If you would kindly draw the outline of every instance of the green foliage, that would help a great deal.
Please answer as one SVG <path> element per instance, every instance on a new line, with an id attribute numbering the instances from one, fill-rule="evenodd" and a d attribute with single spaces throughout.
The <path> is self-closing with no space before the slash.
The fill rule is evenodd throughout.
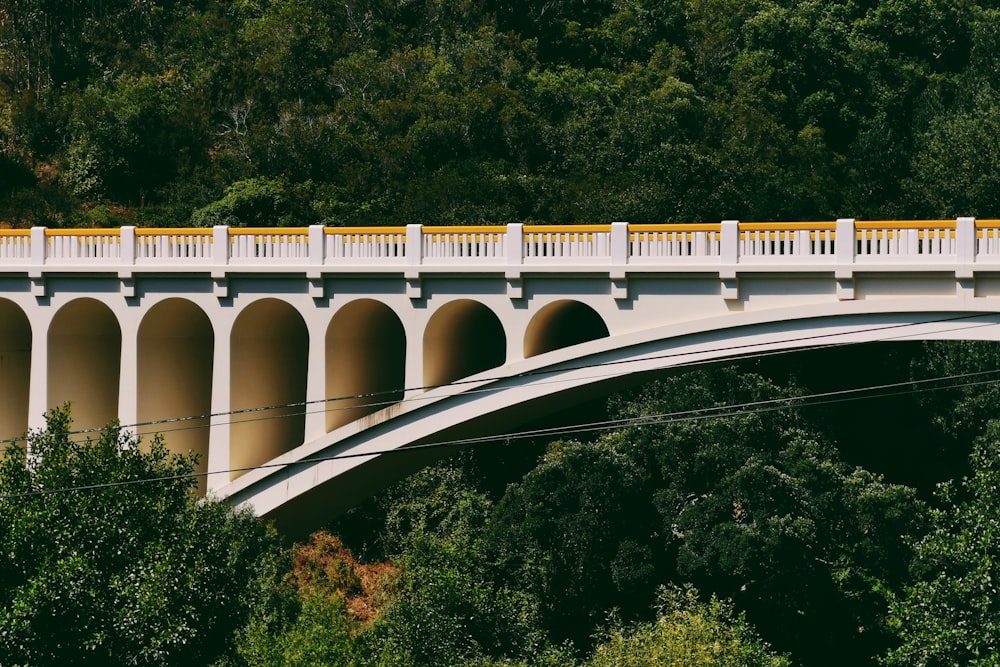
<path id="1" fill-rule="evenodd" d="M 256 578 L 274 568 L 275 537 L 251 515 L 214 501 L 199 502 L 194 493 L 193 458 L 170 454 L 158 438 L 147 445 L 115 427 L 105 430 L 97 441 L 75 442 L 67 409 L 49 412 L 46 430 L 29 433 L 27 446 L 12 445 L 0 462 L 0 642 L 0 661 L 9 665 L 143 665 L 206 664 L 232 650 L 233 633 L 246 619 Z"/>
<path id="2" fill-rule="evenodd" d="M 19 200 L 41 199 L 51 221 L 96 204 L 154 210 L 143 221 L 177 226 L 229 183 L 279 181 L 296 193 L 296 205 L 268 224 L 400 224 L 414 221 L 444 223 L 671 221 L 989 214 L 996 199 L 989 168 L 996 160 L 992 137 L 996 10 L 984 4 L 926 0 L 776 3 L 718 0 L 587 2 L 331 2 L 327 0 L 278 0 L 266 2 L 105 2 L 70 8 L 48 0 L 12 0 L 0 19 L 0 127 L 19 144 L 29 174 L 55 169 L 57 188 L 44 179 L 19 184 Z M 19 225 L 38 221 L 37 206 L 8 207 Z M 198 217 L 229 219 L 225 210 L 210 209 Z M 177 198 L 195 190 L 195 200 Z"/>
<path id="3" fill-rule="evenodd" d="M 690 372 L 648 387 L 642 393 L 617 399 L 618 415 L 655 422 L 600 438 L 594 443 L 555 443 L 538 466 L 509 488 L 491 516 L 489 543 L 506 581 L 529 591 L 542 602 L 542 622 L 555 639 L 568 638 L 581 647 L 612 606 L 627 619 L 642 618 L 657 583 L 689 581 L 734 601 L 767 638 L 805 662 L 833 654 L 855 664 L 886 646 L 886 591 L 902 585 L 910 552 L 904 536 L 920 533 L 924 509 L 913 489 L 891 484 L 873 473 L 844 464 L 835 447 L 793 410 L 759 412 L 748 410 L 713 418 L 711 406 L 754 405 L 788 395 L 790 391 L 751 373 L 716 369 Z M 649 415 L 675 416 L 659 423 Z"/>
<path id="4" fill-rule="evenodd" d="M 525 659 L 536 654 L 544 645 L 544 636 L 537 627 L 536 610 L 537 602 L 521 591 L 499 585 L 492 581 L 481 551 L 470 545 L 426 536 L 417 540 L 399 562 L 401 573 L 395 590 L 389 592 L 389 600 L 366 640 L 378 664 L 406 666 L 410 665 L 447 666 L 498 658 Z"/>
<path id="5" fill-rule="evenodd" d="M 640 624 L 627 628 L 617 627 L 605 634 L 586 667 L 693 667 L 707 665 L 718 667 L 788 667 L 791 663 L 788 658 L 772 653 L 766 643 L 762 642 L 743 618 L 734 612 L 731 605 L 712 596 L 708 602 L 699 602 L 696 589 L 669 587 L 660 590 L 657 618 L 653 622 Z"/>
<path id="6" fill-rule="evenodd" d="M 892 625 L 902 644 L 888 653 L 887 665 L 995 665 L 1000 645 L 1000 625 L 997 621 L 997 583 L 1000 579 L 1000 521 L 997 510 L 1000 505 L 1000 422 L 991 420 L 984 435 L 977 442 L 972 457 L 972 474 L 959 483 L 944 485 L 939 493 L 943 509 L 935 513 L 933 530 L 916 544 L 913 566 L 915 580 L 892 605 Z"/>
<path id="7" fill-rule="evenodd" d="M 958 341 L 954 342 L 925 342 L 923 353 L 913 359 L 912 366 L 915 379 L 924 380 L 956 376 L 960 379 L 967 375 L 967 382 L 953 382 L 955 389 L 937 391 L 920 395 L 921 405 L 933 415 L 932 422 L 946 438 L 944 449 L 955 449 L 972 442 L 983 433 L 985 427 L 992 420 L 1000 418 L 1000 389 L 995 382 L 991 382 L 994 373 L 1000 366 L 1000 351 L 995 343 L 988 341 Z"/>
<path id="8" fill-rule="evenodd" d="M 254 178 L 236 182 L 227 188 L 224 197 L 192 213 L 191 224 L 201 227 L 217 225 L 227 225 L 235 227 L 269 227 L 280 226 L 291 221 L 287 217 L 291 206 L 286 185 L 278 180 L 263 178 Z"/>
<path id="9" fill-rule="evenodd" d="M 315 592 L 307 592 L 299 599 L 298 611 L 293 620 L 281 632 L 273 633 L 258 615 L 241 638 L 240 655 L 247 665 L 254 667 L 302 667 L 320 665 L 338 667 L 358 664 L 358 649 L 352 634 L 353 624 L 347 614 L 343 597 Z"/>

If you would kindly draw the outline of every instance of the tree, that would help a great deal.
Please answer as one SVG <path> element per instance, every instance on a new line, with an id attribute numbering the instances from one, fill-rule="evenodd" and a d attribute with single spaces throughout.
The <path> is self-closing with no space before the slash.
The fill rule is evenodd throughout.
<path id="1" fill-rule="evenodd" d="M 103 431 L 98 439 L 81 442 L 72 432 L 68 407 L 48 412 L 46 429 L 30 432 L 26 443 L 10 446 L 0 461 L 0 663 L 7 665 L 148 665 L 207 664 L 232 650 L 234 631 L 245 622 L 257 579 L 276 568 L 276 538 L 273 532 L 249 513 L 212 500 L 199 501 L 195 495 L 194 456 L 171 454 L 159 437 L 146 444 L 114 425 Z"/>
<path id="2" fill-rule="evenodd" d="M 910 554 L 904 535 L 919 534 L 924 510 L 913 489 L 885 482 L 881 477 L 842 461 L 835 446 L 797 410 L 762 411 L 728 406 L 758 406 L 797 393 L 759 376 L 732 368 L 692 371 L 646 387 L 642 392 L 616 400 L 617 416 L 648 422 L 588 443 L 555 443 L 539 466 L 510 487 L 491 515 L 492 545 L 508 581 L 542 601 L 542 625 L 556 640 L 569 638 L 581 647 L 609 608 L 616 607 L 629 620 L 641 617 L 657 584 L 690 582 L 733 602 L 777 648 L 818 665 L 828 658 L 857 665 L 885 647 L 886 589 L 901 588 Z"/>
<path id="3" fill-rule="evenodd" d="M 708 665 L 719 667 L 786 667 L 792 663 L 785 657 L 774 654 L 766 643 L 762 642 L 741 615 L 737 615 L 730 604 L 712 596 L 708 602 L 699 602 L 697 590 L 689 587 L 668 587 L 661 589 L 657 617 L 654 622 L 640 624 L 629 628 L 616 628 L 608 632 L 590 660 L 586 663 L 587 667 L 697 667 Z"/>
<path id="4" fill-rule="evenodd" d="M 891 607 L 891 624 L 902 644 L 888 654 L 886 665 L 996 665 L 1000 644 L 1000 622 L 997 614 L 998 586 L 1000 582 L 1000 517 L 997 512 L 1000 502 L 1000 421 L 989 422 L 986 433 L 978 439 L 971 460 L 973 473 L 957 484 L 951 483 L 941 486 L 939 497 L 944 507 L 934 513 L 933 530 L 916 545 L 912 568 L 916 580 Z"/>

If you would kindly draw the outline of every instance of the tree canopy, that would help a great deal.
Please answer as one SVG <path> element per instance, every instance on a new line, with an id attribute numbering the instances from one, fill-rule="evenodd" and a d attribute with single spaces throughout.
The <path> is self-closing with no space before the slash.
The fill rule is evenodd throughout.
<path id="1" fill-rule="evenodd" d="M 192 457 L 170 454 L 159 439 L 145 444 L 115 426 L 103 431 L 97 440 L 82 441 L 72 432 L 69 411 L 57 408 L 48 414 L 47 429 L 30 433 L 26 443 L 11 445 L 0 460 L 0 660 L 4 665 L 147 665 L 208 664 L 232 650 L 235 630 L 245 624 L 260 576 L 278 567 L 276 536 L 254 517 L 217 501 L 197 501 Z"/>
<path id="2" fill-rule="evenodd" d="M 871 217 L 990 216 L 996 207 L 997 122 L 996 9 L 987 3 L 920 0 L 803 2 L 710 0 L 565 2 L 472 0 L 460 3 L 308 0 L 223 0 L 77 3 L 7 0 L 0 15 L 0 218 L 14 225 L 203 224 L 494 224 L 507 222 L 582 223 Z"/>

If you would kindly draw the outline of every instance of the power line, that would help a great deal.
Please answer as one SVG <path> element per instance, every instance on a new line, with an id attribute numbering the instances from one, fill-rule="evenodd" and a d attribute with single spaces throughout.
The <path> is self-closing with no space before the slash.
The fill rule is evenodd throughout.
<path id="1" fill-rule="evenodd" d="M 704 350 L 649 355 L 638 358 L 534 370 L 510 376 L 501 375 L 483 378 L 461 379 L 446 384 L 428 385 L 287 403 L 147 421 L 116 426 L 120 429 L 133 431 L 141 427 L 158 426 L 191 422 L 297 408 L 302 410 L 280 415 L 268 415 L 253 419 L 219 422 L 158 430 L 163 433 L 277 419 L 285 419 L 310 414 L 308 406 L 323 405 L 358 399 L 373 399 L 382 396 L 397 396 L 402 394 L 404 398 L 357 404 L 344 407 L 326 407 L 318 412 L 326 413 L 339 411 L 386 407 L 390 405 L 432 400 L 440 400 L 440 396 L 411 395 L 445 387 L 455 387 L 599 368 L 609 368 L 617 366 L 703 354 Z M 989 314 L 969 314 L 912 323 L 896 323 L 850 330 L 788 338 L 764 343 L 741 343 L 714 349 L 731 354 L 703 361 L 679 365 L 675 367 L 720 363 L 736 360 L 751 360 L 785 353 L 791 350 L 777 350 L 748 354 L 743 351 L 768 345 L 815 341 L 864 332 L 899 330 L 917 326 L 974 320 Z M 857 344 L 839 342 L 798 347 L 794 351 L 805 351 Z M 112 427 L 102 426 L 67 432 L 68 436 L 84 436 L 105 431 Z M 461 392 L 466 395 L 504 391 L 506 387 L 484 387 Z M 987 326 L 996 326 L 996 322 L 984 322 L 948 331 Z M 907 338 L 909 333 L 878 339 L 882 342 Z M 0 439 L 0 444 L 23 442 L 25 438 Z M 619 373 L 609 373 L 595 378 L 619 376 Z"/>
<path id="2" fill-rule="evenodd" d="M 929 386 L 939 382 L 956 379 L 973 378 L 1000 373 L 1000 370 L 991 370 L 841 390 L 802 395 L 793 395 L 742 403 L 631 417 L 540 429 L 536 429 L 435 442 L 390 449 L 312 457 L 291 462 L 269 463 L 217 471 L 195 472 L 177 475 L 119 481 L 32 491 L 0 495 L 0 501 L 57 494 L 190 479 L 218 474 L 246 473 L 252 470 L 310 465 L 323 462 L 392 454 L 403 454 L 423 450 L 471 446 L 492 442 L 556 436 L 713 419 L 719 419 L 852 401 L 879 399 L 901 395 L 1000 383 L 1000 377 L 940 386 Z"/>

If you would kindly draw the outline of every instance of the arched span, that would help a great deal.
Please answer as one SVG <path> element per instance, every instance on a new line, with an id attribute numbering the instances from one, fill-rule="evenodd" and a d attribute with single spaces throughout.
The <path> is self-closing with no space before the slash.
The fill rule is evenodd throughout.
<path id="1" fill-rule="evenodd" d="M 274 298 L 264 298 L 249 305 L 237 316 L 231 335 L 231 398 L 230 461 L 233 479 L 241 474 L 240 469 L 261 464 L 282 454 L 303 442 L 305 427 L 305 405 L 309 345 L 308 332 L 302 316 L 288 303 Z M 268 406 L 284 406 L 266 410 L 259 409 Z"/>
<path id="2" fill-rule="evenodd" d="M 61 307 L 52 320 L 48 333 L 47 405 L 49 409 L 70 402 L 74 426 L 78 429 L 100 428 L 112 422 L 118 416 L 122 334 L 117 318 L 108 306 L 92 298 L 78 298 Z"/>
<path id="3" fill-rule="evenodd" d="M 21 308 L 7 299 L 0 299 L 0 439 L 16 438 L 28 430 L 29 404 L 30 363 L 32 342 L 31 326 L 27 317 Z"/>
<path id="4" fill-rule="evenodd" d="M 616 335 L 517 362 L 472 378 L 470 383 L 431 390 L 418 401 L 404 402 L 392 418 L 365 429 L 343 430 L 306 444 L 274 462 L 276 466 L 255 471 L 219 491 L 238 503 L 249 503 L 258 514 L 274 518 L 284 530 L 294 533 L 322 524 L 333 512 L 342 511 L 427 462 L 431 455 L 442 452 L 393 452 L 415 444 L 447 442 L 468 435 L 495 436 L 515 431 L 520 423 L 540 417 L 554 404 L 571 397 L 590 398 L 672 368 L 734 357 L 814 346 L 906 339 L 1000 339 L 1000 313 L 954 312 L 954 301 L 942 300 L 936 312 L 931 299 L 905 302 L 856 302 L 736 314 Z M 308 465 L 279 465 L 332 456 L 343 457 Z"/>
<path id="5" fill-rule="evenodd" d="M 137 427 L 137 433 L 146 436 L 159 432 L 164 432 L 166 445 L 171 451 L 182 453 L 195 452 L 198 456 L 197 473 L 207 472 L 208 447 L 210 433 L 208 416 L 211 410 L 214 333 L 210 320 L 202 309 L 184 298 L 169 298 L 153 306 L 144 317 L 138 329 L 137 352 L 138 385 L 137 412 L 139 424 L 185 416 L 204 415 L 200 418 L 182 422 L 179 428 L 158 424 Z M 205 492 L 205 476 L 198 477 L 200 494 Z"/>
<path id="6" fill-rule="evenodd" d="M 424 385 L 430 387 L 445 385 L 470 375 L 503 365 L 506 355 L 506 338 L 502 324 L 497 316 L 488 308 L 477 301 L 461 299 L 446 304 L 437 310 L 430 319 L 425 330 L 423 343 Z"/>
<path id="7" fill-rule="evenodd" d="M 399 318 L 391 308 L 373 299 L 360 299 L 343 306 L 331 320 L 326 335 L 326 395 L 333 400 L 327 404 L 326 430 L 330 431 L 381 409 L 402 399 L 405 379 L 405 354 L 406 342 L 404 328 Z"/>
<path id="8" fill-rule="evenodd" d="M 524 357 L 528 358 L 551 351 L 608 336 L 608 328 L 597 312 L 585 304 L 571 300 L 559 300 L 544 307 L 532 318 L 526 330 L 524 344 Z"/>

